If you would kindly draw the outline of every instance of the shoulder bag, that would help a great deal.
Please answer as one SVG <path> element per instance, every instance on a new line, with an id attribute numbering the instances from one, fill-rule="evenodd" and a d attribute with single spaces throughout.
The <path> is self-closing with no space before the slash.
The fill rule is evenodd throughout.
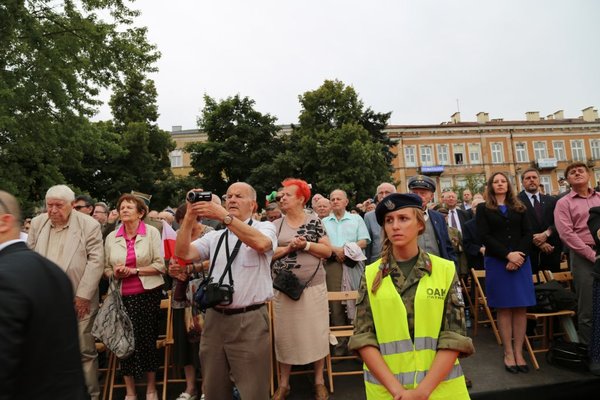
<path id="1" fill-rule="evenodd" d="M 132 323 L 125 309 L 120 292 L 121 286 L 121 282 L 117 283 L 111 277 L 110 286 L 110 291 L 99 310 L 92 328 L 92 335 L 103 343 L 120 359 L 124 359 L 130 356 L 133 352 L 135 348 L 134 332 Z"/>

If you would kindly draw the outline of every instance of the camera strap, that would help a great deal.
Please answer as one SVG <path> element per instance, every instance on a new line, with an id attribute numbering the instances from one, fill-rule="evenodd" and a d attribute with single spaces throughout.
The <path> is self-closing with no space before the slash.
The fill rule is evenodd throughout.
<path id="1" fill-rule="evenodd" d="M 214 253 L 210 270 L 208 275 L 209 279 L 212 279 L 212 275 L 216 263 L 216 259 L 221 247 L 224 240 L 225 242 L 226 254 L 226 258 L 227 262 L 224 270 L 219 280 L 219 284 L 220 286 L 223 282 L 226 274 L 229 278 L 229 283 L 233 288 L 234 284 L 232 277 L 231 266 L 237 255 L 241 246 L 242 241 L 238 238 L 232 253 L 230 255 L 229 248 L 229 242 L 227 239 L 227 237 L 229 230 L 225 229 L 219 240 Z M 247 223 L 251 226 L 253 221 L 251 220 Z"/>

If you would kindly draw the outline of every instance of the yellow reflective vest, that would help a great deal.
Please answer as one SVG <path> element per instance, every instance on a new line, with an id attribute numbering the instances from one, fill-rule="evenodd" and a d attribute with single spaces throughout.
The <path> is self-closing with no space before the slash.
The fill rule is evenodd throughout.
<path id="1" fill-rule="evenodd" d="M 419 281 L 414 301 L 414 340 L 411 340 L 405 306 L 390 276 L 386 276 L 375 294 L 370 291 L 380 265 L 381 259 L 366 267 L 365 271 L 368 294 L 378 342 L 384 361 L 401 384 L 407 389 L 416 388 L 426 375 L 436 355 L 437 343 L 444 313 L 444 307 L 455 273 L 454 263 L 439 257 L 428 254 L 432 263 L 431 274 L 426 274 Z M 463 372 L 457 359 L 453 368 L 449 374 L 430 395 L 430 400 L 449 399 L 469 399 Z M 367 400 L 392 399 L 390 393 L 377 380 L 364 364 L 364 375 Z"/>

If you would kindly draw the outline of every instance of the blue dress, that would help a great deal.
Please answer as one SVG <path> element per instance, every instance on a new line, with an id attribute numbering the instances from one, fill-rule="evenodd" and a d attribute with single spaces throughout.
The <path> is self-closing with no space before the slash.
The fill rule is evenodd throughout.
<path id="1" fill-rule="evenodd" d="M 526 307 L 531 306 L 536 304 L 535 294 L 533 285 L 531 264 L 528 256 L 522 267 L 514 271 L 506 270 L 507 260 L 485 255 L 484 260 L 484 265 L 486 273 L 485 285 L 487 293 L 487 301 L 490 306 L 496 308 L 505 308 Z M 507 215 L 507 206 L 501 205 L 498 207 L 502 214 Z"/>

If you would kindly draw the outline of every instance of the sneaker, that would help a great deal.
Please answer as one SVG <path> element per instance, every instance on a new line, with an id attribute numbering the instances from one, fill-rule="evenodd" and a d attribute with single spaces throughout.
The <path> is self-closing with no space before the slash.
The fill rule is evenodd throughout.
<path id="1" fill-rule="evenodd" d="M 176 399 L 177 400 L 196 400 L 197 398 L 198 397 L 194 394 L 192 395 L 186 392 L 182 392 Z M 201 399 L 202 399 L 204 395 L 202 395 Z"/>

